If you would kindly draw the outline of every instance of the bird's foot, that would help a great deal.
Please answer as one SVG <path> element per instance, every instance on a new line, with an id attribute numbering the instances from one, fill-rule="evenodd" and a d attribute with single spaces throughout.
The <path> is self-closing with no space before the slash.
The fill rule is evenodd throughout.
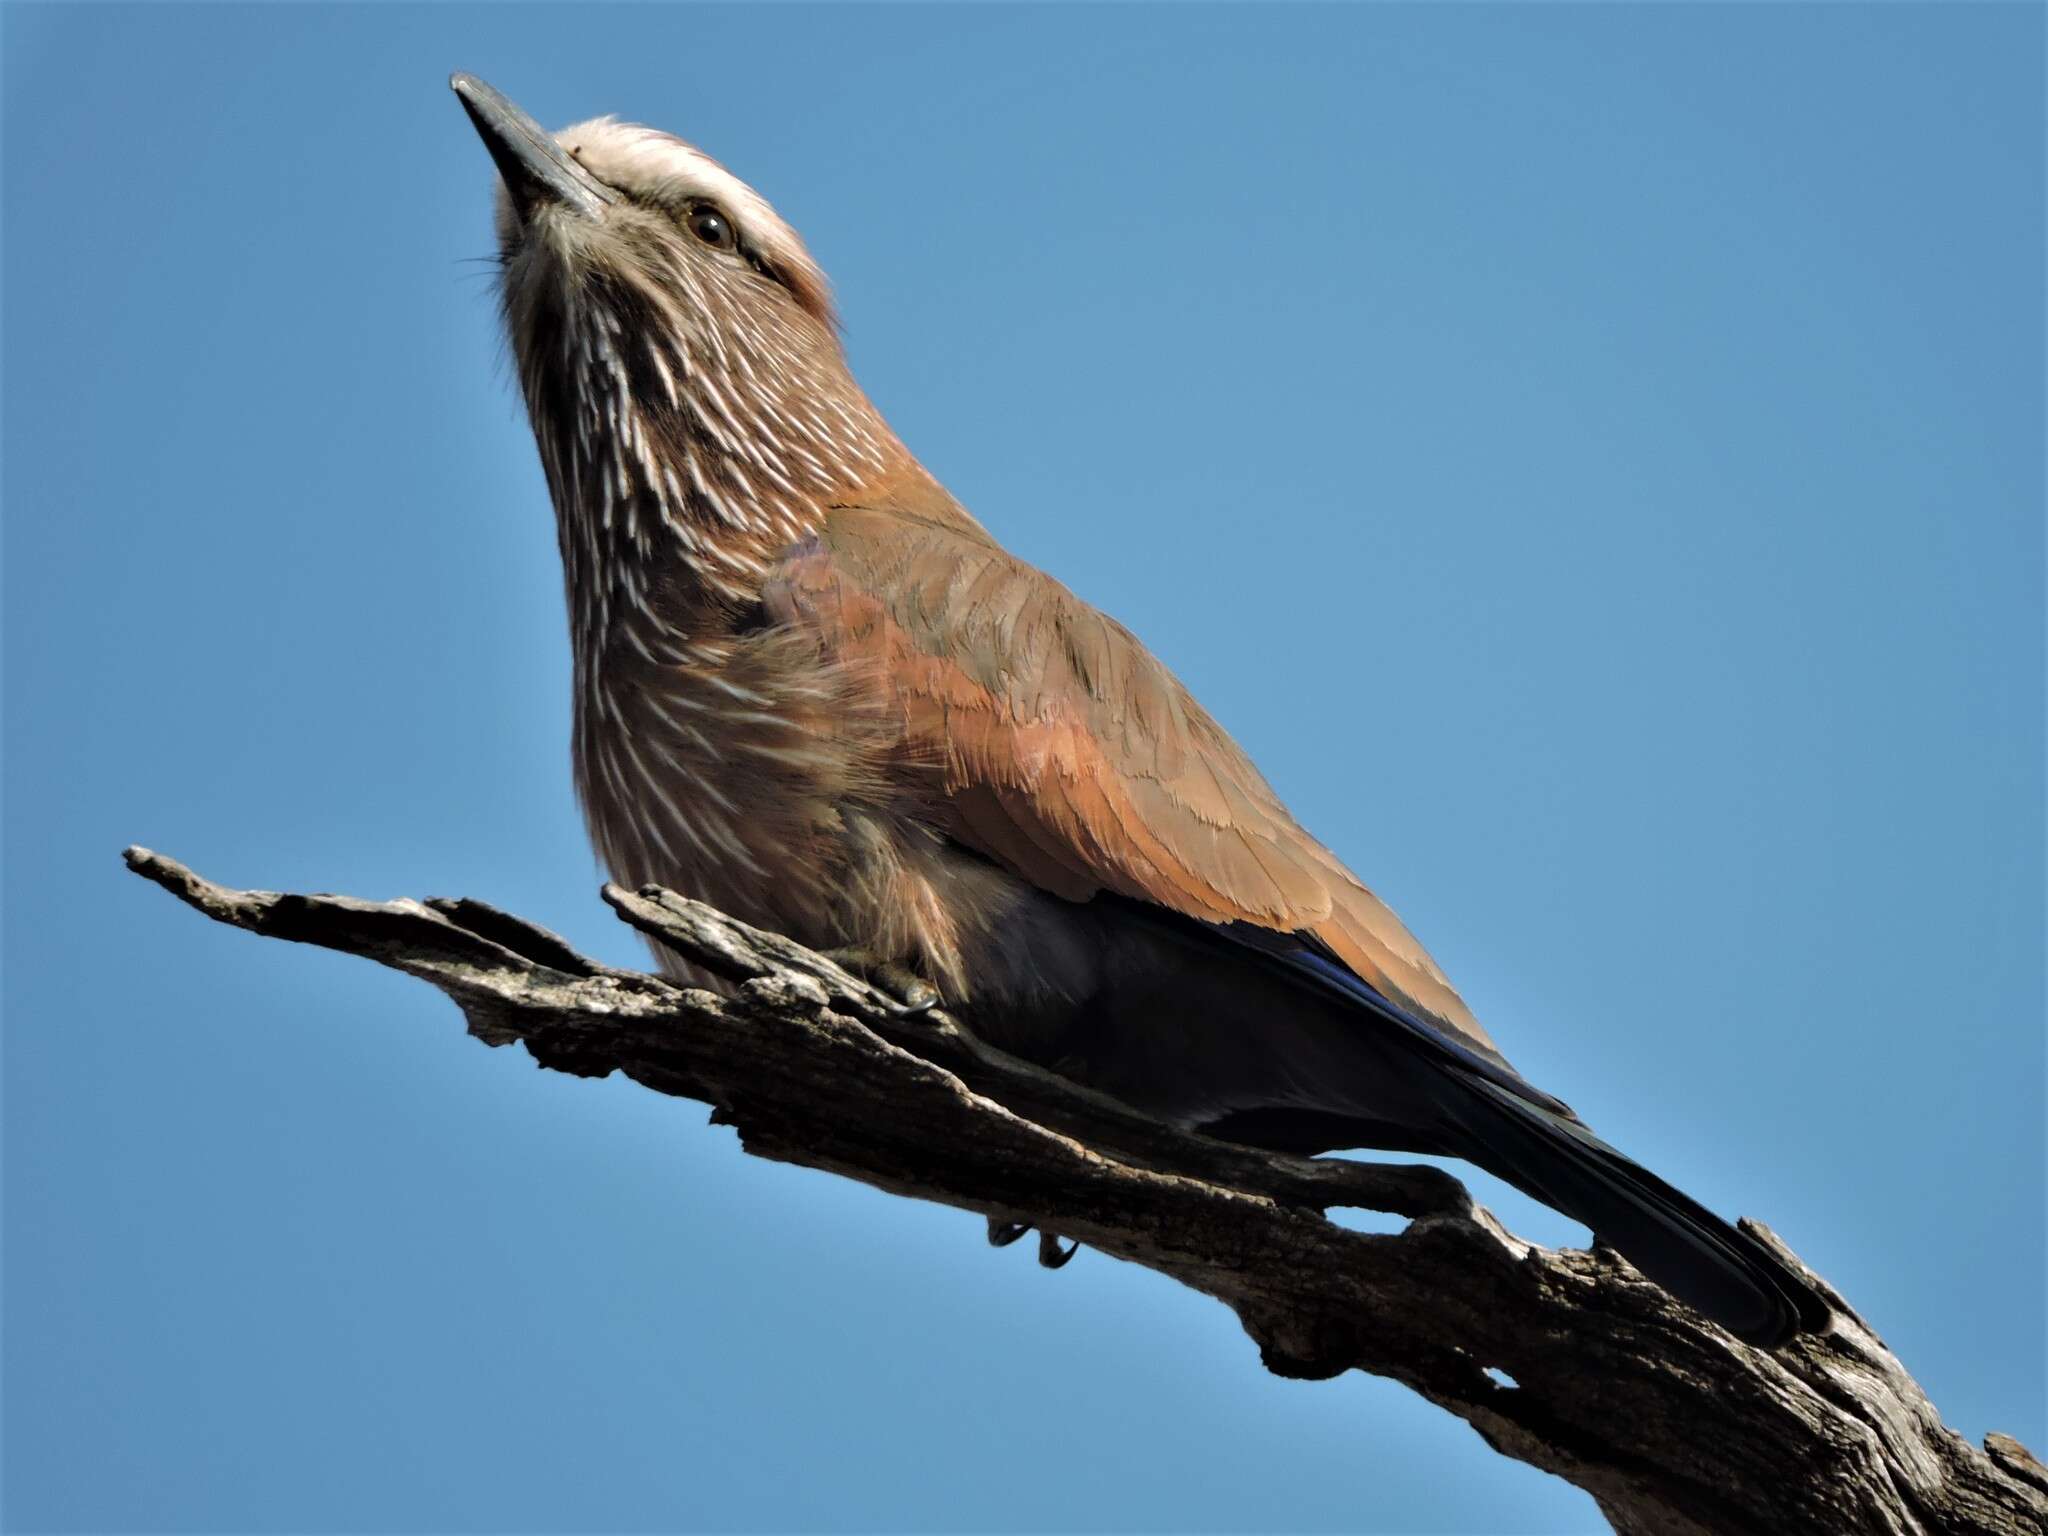
<path id="1" fill-rule="evenodd" d="M 1048 1231 L 1040 1231 L 1037 1261 L 1045 1269 L 1056 1270 L 1065 1266 L 1079 1250 L 1080 1244 L 1075 1242 L 1062 1247 L 1062 1238 Z M 1029 1225 L 1004 1220 L 991 1216 L 988 1220 L 988 1241 L 992 1246 L 1005 1247 L 1014 1243 L 1033 1230 Z"/>
<path id="2" fill-rule="evenodd" d="M 859 976 L 883 993 L 899 1014 L 912 1015 L 931 1011 L 942 1002 L 938 992 L 899 960 L 880 956 L 865 945 L 850 945 L 823 951 L 824 956 L 840 967 Z"/>

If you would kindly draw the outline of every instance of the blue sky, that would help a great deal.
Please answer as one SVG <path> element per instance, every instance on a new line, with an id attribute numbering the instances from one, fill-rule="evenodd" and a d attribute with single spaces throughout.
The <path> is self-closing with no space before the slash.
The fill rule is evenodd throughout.
<path id="1" fill-rule="evenodd" d="M 1386 1382 L 1279 1383 L 1218 1305 L 1092 1253 L 1054 1276 L 983 1244 L 977 1219 L 747 1158 L 695 1108 L 482 1049 L 426 988 L 358 962 L 213 929 L 118 867 L 137 840 L 240 884 L 491 899 L 623 964 L 641 952 L 603 906 L 568 784 L 568 665 L 550 510 L 497 341 L 487 279 L 489 166 L 444 81 L 472 69 L 552 123 L 612 110 L 700 141 L 778 204 L 836 279 L 857 371 L 903 436 L 999 536 L 1146 636 L 1255 755 L 1294 808 L 1421 933 L 1514 1060 L 1615 1142 L 1716 1208 L 1766 1219 L 1864 1311 L 1958 1429 L 2044 1442 L 2042 11 L 2026 6 L 880 9 L 13 7 L 5 11 L 5 1490 L 9 1529 L 1589 1530 L 1594 1507 Z M 1580 1241 L 1564 1220 L 1499 1194 L 1528 1236 Z"/>

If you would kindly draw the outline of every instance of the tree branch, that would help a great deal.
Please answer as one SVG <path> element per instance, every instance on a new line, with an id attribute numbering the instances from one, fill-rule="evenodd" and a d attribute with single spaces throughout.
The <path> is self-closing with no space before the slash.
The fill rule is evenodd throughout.
<path id="1" fill-rule="evenodd" d="M 548 932 L 475 900 L 389 901 L 229 890 L 147 849 L 128 849 L 128 865 L 214 919 L 261 934 L 357 953 L 432 983 L 453 999 L 486 1044 L 523 1041 L 541 1066 L 592 1077 L 616 1071 L 662 1093 L 706 1101 L 752 1152 L 988 1215 L 992 1238 L 1011 1225 L 1057 1232 L 1211 1294 L 1235 1311 L 1274 1373 L 1317 1379 L 1355 1368 L 1394 1378 L 1472 1424 L 1492 1447 L 1584 1487 L 1623 1536 L 1731 1536 L 1735 1533 L 2040 1533 L 2048 1528 L 2048 1471 L 2015 1440 L 1992 1434 L 1980 1450 L 1952 1431 L 1865 1321 L 1821 1281 L 1835 1314 L 1830 1329 L 1769 1353 L 1747 1347 L 1675 1302 L 1610 1251 L 1550 1251 L 1517 1240 L 1443 1171 L 1271 1155 L 1182 1132 L 981 1043 L 940 1009 L 916 1014 L 818 954 L 659 888 L 604 890 L 619 915 L 733 986 L 729 998 L 589 961 Z M 1399 1235 L 1353 1233 L 1324 1219 L 1333 1207 L 1371 1208 L 1413 1218 Z M 1744 1224 L 1798 1265 L 1767 1228 Z"/>

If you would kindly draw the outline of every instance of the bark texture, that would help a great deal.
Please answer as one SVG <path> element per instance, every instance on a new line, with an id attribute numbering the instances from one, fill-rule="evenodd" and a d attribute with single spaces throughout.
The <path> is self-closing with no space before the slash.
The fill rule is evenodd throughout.
<path id="1" fill-rule="evenodd" d="M 1675 1302 L 1608 1251 L 1550 1251 L 1516 1239 L 1441 1170 L 1302 1159 L 1239 1148 L 1181 1132 L 979 1043 L 942 1010 L 916 1012 L 822 956 L 662 889 L 604 890 L 617 913 L 733 985 L 728 997 L 588 961 L 554 935 L 476 900 L 368 900 L 226 889 L 149 850 L 129 849 L 129 866 L 212 918 L 253 932 L 356 953 L 430 982 L 452 998 L 487 1045 L 521 1041 L 543 1067 L 593 1077 L 617 1071 L 658 1092 L 708 1102 L 752 1152 L 988 1215 L 992 1240 L 1029 1228 L 1061 1234 L 1194 1287 L 1233 1309 L 1274 1373 L 1320 1379 L 1354 1368 L 1393 1378 L 1470 1423 L 1493 1448 L 1582 1486 L 1623 1535 L 2048 1533 L 2048 1471 L 2018 1442 L 1994 1433 L 1980 1449 L 1944 1426 L 1924 1394 L 1865 1321 L 1822 1281 L 1835 1313 L 1829 1330 L 1768 1353 L 1745 1346 Z M 1400 1234 L 1360 1234 L 1324 1218 L 1336 1206 L 1409 1216 Z M 1744 1226 L 1799 1264 L 1767 1228 Z M 1059 1262 L 1057 1240 L 1044 1237 L 1040 1260 Z"/>

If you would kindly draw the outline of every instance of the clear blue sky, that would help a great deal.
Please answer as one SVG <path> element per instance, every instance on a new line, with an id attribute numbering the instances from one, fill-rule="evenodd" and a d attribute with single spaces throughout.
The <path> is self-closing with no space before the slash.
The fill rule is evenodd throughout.
<path id="1" fill-rule="evenodd" d="M 550 509 L 498 343 L 487 279 L 489 166 L 444 79 L 473 69 L 555 124 L 610 110 L 695 138 L 775 200 L 837 279 L 857 370 L 904 437 L 998 535 L 1145 635 L 1252 751 L 1296 809 L 1418 929 L 1517 1062 L 1631 1152 L 1715 1207 L 1767 1219 L 1867 1313 L 1956 1427 L 2048 1444 L 2044 1406 L 2042 13 L 2039 6 L 873 9 L 10 7 L 5 14 L 5 1524 L 14 1529 L 1589 1530 L 1593 1505 L 1383 1381 L 1276 1382 L 1220 1306 L 1093 1253 L 1055 1276 L 983 1243 L 978 1219 L 747 1158 L 695 1108 L 483 1049 L 430 990 L 368 964 L 215 929 L 119 870 L 118 849 L 140 840 L 240 884 L 492 899 L 624 964 L 641 952 L 602 905 L 569 787 L 567 654 Z M 1580 1240 L 1561 1218 L 1501 1200 L 1529 1236 Z"/>

